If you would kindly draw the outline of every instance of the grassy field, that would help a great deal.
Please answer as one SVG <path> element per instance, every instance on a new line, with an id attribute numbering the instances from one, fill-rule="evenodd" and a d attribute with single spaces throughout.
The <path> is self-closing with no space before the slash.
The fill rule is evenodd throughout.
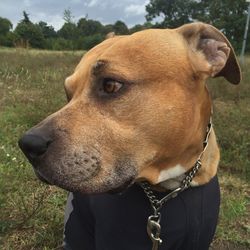
<path id="1" fill-rule="evenodd" d="M 23 132 L 66 103 L 63 87 L 64 78 L 70 74 L 81 57 L 82 52 L 45 52 L 29 50 L 16 50 L 0 49 L 0 249 L 45 249 L 56 249 L 61 245 L 64 208 L 67 193 L 58 188 L 44 185 L 37 180 L 30 166 L 17 146 L 17 140 Z M 220 221 L 212 249 L 247 249 L 250 245 L 250 224 L 249 211 L 250 205 L 249 201 L 250 187 L 249 183 L 250 177 L 250 57 L 244 69 L 242 85 L 234 86 L 227 83 L 222 79 L 213 80 L 208 84 L 214 99 L 214 124 L 222 151 L 219 175 L 222 193 L 222 202 L 220 216 Z"/>

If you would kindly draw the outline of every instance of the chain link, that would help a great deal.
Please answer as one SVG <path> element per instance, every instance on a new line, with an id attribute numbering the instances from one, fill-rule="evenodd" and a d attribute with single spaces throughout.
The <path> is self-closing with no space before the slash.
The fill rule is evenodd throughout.
<path id="1" fill-rule="evenodd" d="M 141 186 L 149 200 L 154 211 L 154 215 L 156 216 L 160 216 L 159 212 L 163 205 L 170 199 L 175 197 L 181 192 L 188 188 L 196 174 L 201 167 L 202 163 L 201 164 L 201 159 L 207 147 L 210 134 L 211 134 L 212 126 L 212 124 L 211 117 L 207 127 L 206 134 L 205 138 L 203 142 L 203 149 L 198 158 L 196 162 L 192 168 L 186 175 L 184 179 L 182 181 L 180 186 L 169 193 L 161 199 L 158 199 L 151 187 L 151 185 L 146 181 L 140 182 L 139 185 Z"/>

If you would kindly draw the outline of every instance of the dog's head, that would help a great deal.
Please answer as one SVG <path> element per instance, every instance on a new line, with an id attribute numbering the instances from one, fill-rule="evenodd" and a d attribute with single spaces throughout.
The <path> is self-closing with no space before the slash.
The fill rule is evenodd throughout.
<path id="1" fill-rule="evenodd" d="M 146 179 L 152 183 L 158 183 L 160 171 L 181 162 L 186 165 L 198 155 L 202 148 L 202 142 L 211 110 L 211 102 L 203 80 L 209 77 L 223 76 L 229 81 L 236 84 L 240 81 L 240 71 L 232 47 L 226 38 L 216 29 L 212 26 L 200 23 L 183 26 L 173 30 L 147 30 L 128 36 L 121 36 L 109 38 L 85 54 L 72 75 L 65 80 L 65 88 L 69 103 L 60 110 L 53 114 L 31 129 L 20 139 L 19 144 L 24 153 L 32 164 L 36 173 L 41 179 L 71 191 L 90 192 L 102 192 L 128 185 L 138 179 Z"/>

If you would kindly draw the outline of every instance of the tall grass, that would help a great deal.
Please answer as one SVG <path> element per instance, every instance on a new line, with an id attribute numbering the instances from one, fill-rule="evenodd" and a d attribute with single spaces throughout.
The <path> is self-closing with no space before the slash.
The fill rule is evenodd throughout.
<path id="1" fill-rule="evenodd" d="M 221 148 L 221 159 L 220 166 L 225 171 L 234 173 L 246 180 L 250 180 L 250 106 L 250 57 L 246 59 L 246 64 L 243 68 L 242 77 L 242 82 L 238 85 L 233 85 L 220 78 L 209 82 L 210 91 L 214 101 L 214 123 L 218 141 Z"/>
<path id="2" fill-rule="evenodd" d="M 56 188 L 45 186 L 37 181 L 31 168 L 17 146 L 17 141 L 23 132 L 66 103 L 63 85 L 65 77 L 72 72 L 74 67 L 81 57 L 80 53 L 63 53 L 65 52 L 47 53 L 37 51 L 15 50 L 4 50 L 0 52 L 0 163 L 0 241 L 2 241 L 2 245 L 1 249 L 37 249 L 51 249 L 60 244 L 62 234 L 63 210 L 66 194 L 65 192 Z"/>

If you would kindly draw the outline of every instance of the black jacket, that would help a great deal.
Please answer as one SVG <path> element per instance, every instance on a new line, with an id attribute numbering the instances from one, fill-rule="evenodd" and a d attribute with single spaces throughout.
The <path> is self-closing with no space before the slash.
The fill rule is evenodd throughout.
<path id="1" fill-rule="evenodd" d="M 135 184 L 124 193 L 120 195 L 103 194 L 93 195 L 86 195 L 74 194 L 72 199 L 68 199 L 64 237 L 64 249 L 79 250 L 152 250 L 152 243 L 147 234 L 146 228 L 148 216 L 152 214 L 152 210 L 149 201 L 140 186 Z M 176 197 L 168 201 L 163 207 L 161 211 L 161 225 L 162 229 L 161 236 L 163 243 L 160 245 L 159 250 L 204 250 L 208 249 L 214 235 L 217 223 L 220 200 L 220 195 L 218 181 L 216 175 L 208 184 L 201 186 L 187 189 Z M 161 197 L 165 195 L 161 193 L 157 193 Z"/>

